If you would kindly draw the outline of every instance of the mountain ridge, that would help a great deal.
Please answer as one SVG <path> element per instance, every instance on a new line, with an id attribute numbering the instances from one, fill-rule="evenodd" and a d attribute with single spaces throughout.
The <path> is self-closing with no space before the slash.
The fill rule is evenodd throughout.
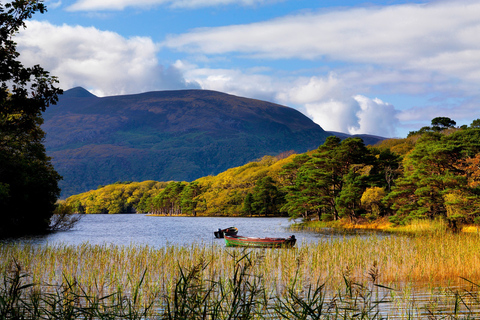
<path id="1" fill-rule="evenodd" d="M 303 114 L 292 108 L 259 100 L 235 96 L 215 91 L 197 90 L 156 91 L 130 95 L 98 97 L 78 87 L 66 91 L 59 99 L 58 104 L 48 108 L 44 115 L 43 129 L 47 133 L 45 143 L 48 155 L 52 157 L 52 162 L 57 170 L 64 178 L 60 183 L 63 197 L 93 189 L 101 185 L 122 181 L 136 181 L 151 180 L 164 181 L 175 180 L 192 181 L 202 176 L 215 175 L 232 167 L 239 166 L 267 155 L 276 155 L 286 151 L 304 152 L 318 147 L 329 134 Z"/>

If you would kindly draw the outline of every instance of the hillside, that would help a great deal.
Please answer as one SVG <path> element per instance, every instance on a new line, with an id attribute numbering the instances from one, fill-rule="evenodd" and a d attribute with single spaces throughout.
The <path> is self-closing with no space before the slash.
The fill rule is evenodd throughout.
<path id="1" fill-rule="evenodd" d="M 219 173 L 267 155 L 274 155 L 291 150 L 301 153 L 318 147 L 329 134 L 303 114 L 291 108 L 263 101 L 239 97 L 218 92 L 203 90 L 164 91 L 98 98 L 82 88 L 75 88 L 64 92 L 56 106 L 51 106 L 44 114 L 45 123 L 42 127 L 47 134 L 45 145 L 55 167 L 64 178 L 61 184 L 63 197 L 79 193 L 119 181 L 169 180 L 192 181 L 198 178 Z"/>

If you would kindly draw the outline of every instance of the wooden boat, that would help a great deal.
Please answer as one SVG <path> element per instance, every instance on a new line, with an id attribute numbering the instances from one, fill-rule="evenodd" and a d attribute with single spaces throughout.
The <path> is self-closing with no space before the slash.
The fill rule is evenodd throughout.
<path id="1" fill-rule="evenodd" d="M 247 237 L 235 235 L 225 235 L 225 242 L 227 247 L 236 247 L 240 246 L 245 247 L 258 247 L 271 248 L 292 247 L 296 244 L 296 239 L 294 235 L 287 238 L 267 238 Z"/>
<path id="2" fill-rule="evenodd" d="M 218 231 L 215 231 L 214 234 L 216 238 L 224 238 L 224 235 L 236 235 L 238 231 L 239 230 L 235 227 L 228 227 L 230 228 L 222 229 L 219 228 Z"/>

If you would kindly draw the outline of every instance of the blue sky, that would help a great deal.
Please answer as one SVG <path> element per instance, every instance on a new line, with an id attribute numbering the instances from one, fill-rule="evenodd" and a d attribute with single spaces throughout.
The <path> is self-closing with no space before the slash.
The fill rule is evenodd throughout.
<path id="1" fill-rule="evenodd" d="M 458 125 L 469 124 L 480 116 L 480 1 L 392 1 L 232 0 L 46 0 L 48 13 L 35 15 L 16 39 L 24 65 L 39 64 L 59 78 L 62 89 L 81 86 L 100 96 L 192 88 L 215 90 L 246 97 L 265 100 L 296 108 L 328 131 L 372 134 L 390 137 L 405 137 L 408 132 L 429 124 L 434 117 L 445 116 L 455 120 Z"/>

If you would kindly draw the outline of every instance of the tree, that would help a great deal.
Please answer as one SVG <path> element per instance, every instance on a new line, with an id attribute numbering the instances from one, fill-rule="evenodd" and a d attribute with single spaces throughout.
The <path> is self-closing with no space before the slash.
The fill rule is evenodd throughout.
<path id="1" fill-rule="evenodd" d="M 477 119 L 473 120 L 470 126 L 470 128 L 475 129 L 479 129 L 480 127 L 480 119 Z"/>
<path id="2" fill-rule="evenodd" d="M 427 133 L 438 132 L 442 131 L 446 129 L 453 128 L 455 127 L 456 123 L 455 121 L 447 117 L 437 117 L 431 120 L 431 126 L 426 126 L 417 131 L 413 131 L 409 132 L 408 137 L 410 137 L 416 135 L 422 135 Z"/>
<path id="3" fill-rule="evenodd" d="M 391 218 L 392 222 L 403 223 L 415 218 L 444 218 L 452 230 L 457 231 L 462 223 L 475 220 L 479 213 L 475 208 L 478 204 L 479 194 L 476 183 L 477 175 L 475 167 L 476 156 L 480 151 L 480 130 L 476 129 L 459 130 L 449 135 L 444 135 L 440 133 L 431 133 L 423 135 L 418 141 L 414 149 L 405 157 L 403 166 L 404 170 L 403 175 L 397 179 L 396 184 L 391 193 L 386 197 L 396 214 Z"/>
<path id="4" fill-rule="evenodd" d="M 0 218 L 0 237 L 12 235 L 43 232 L 49 229 L 50 220 L 55 208 L 55 203 L 59 195 L 58 182 L 61 178 L 51 164 L 43 145 L 44 133 L 39 126 L 43 123 L 42 114 L 48 106 L 56 103 L 62 90 L 55 87 L 56 79 L 38 65 L 31 67 L 24 67 L 18 59 L 19 55 L 13 38 L 20 29 L 25 27 L 25 20 L 30 19 L 35 12 L 45 13 L 46 7 L 38 0 L 15 0 L 8 3 L 0 3 L 0 160 L 0 205 L 1 209 Z"/>
<path id="5" fill-rule="evenodd" d="M 337 220 L 342 216 L 354 218 L 360 208 L 360 199 L 366 179 L 361 171 L 372 166 L 374 159 L 360 138 L 348 138 L 342 141 L 337 137 L 331 136 L 309 157 L 295 158 L 297 164 L 286 166 L 283 173 L 288 183 L 284 189 L 286 202 L 282 209 L 288 212 L 292 218 L 302 217 L 308 220 L 314 215 L 321 219 L 332 219 Z"/>
<path id="6" fill-rule="evenodd" d="M 382 200 L 385 196 L 385 192 L 384 188 L 378 187 L 372 187 L 366 189 L 363 193 L 361 197 L 361 202 L 362 206 L 366 209 L 366 218 L 370 220 L 376 219 L 381 215 L 382 211 Z"/>
<path id="7" fill-rule="evenodd" d="M 193 182 L 184 187 L 184 188 L 181 193 L 181 200 L 182 213 L 189 214 L 195 216 L 196 216 L 196 209 L 198 202 L 198 197 L 201 193 L 201 188 L 198 182 Z"/>
<path id="8" fill-rule="evenodd" d="M 431 123 L 433 131 L 442 131 L 442 130 L 455 127 L 456 123 L 455 121 L 447 117 L 437 117 L 433 119 L 432 119 Z"/>
<path id="9" fill-rule="evenodd" d="M 251 216 L 252 216 L 253 212 L 253 205 L 254 201 L 253 194 L 249 192 L 246 196 L 244 200 L 242 210 L 246 215 Z"/>
<path id="10" fill-rule="evenodd" d="M 361 205 L 361 197 L 364 189 L 365 189 L 362 175 L 356 170 L 355 166 L 353 166 L 349 173 L 344 176 L 344 181 L 343 186 L 335 202 L 338 213 L 341 218 L 348 218 L 352 223 L 360 216 L 359 212 L 362 210 Z"/>
<path id="11" fill-rule="evenodd" d="M 260 215 L 265 215 L 265 216 L 277 214 L 279 210 L 277 209 L 283 201 L 283 196 L 276 186 L 274 180 L 269 176 L 267 176 L 258 180 L 252 194 L 253 201 L 250 205 L 252 211 Z M 248 211 L 249 199 L 246 204 L 244 200 L 244 210 Z"/>

